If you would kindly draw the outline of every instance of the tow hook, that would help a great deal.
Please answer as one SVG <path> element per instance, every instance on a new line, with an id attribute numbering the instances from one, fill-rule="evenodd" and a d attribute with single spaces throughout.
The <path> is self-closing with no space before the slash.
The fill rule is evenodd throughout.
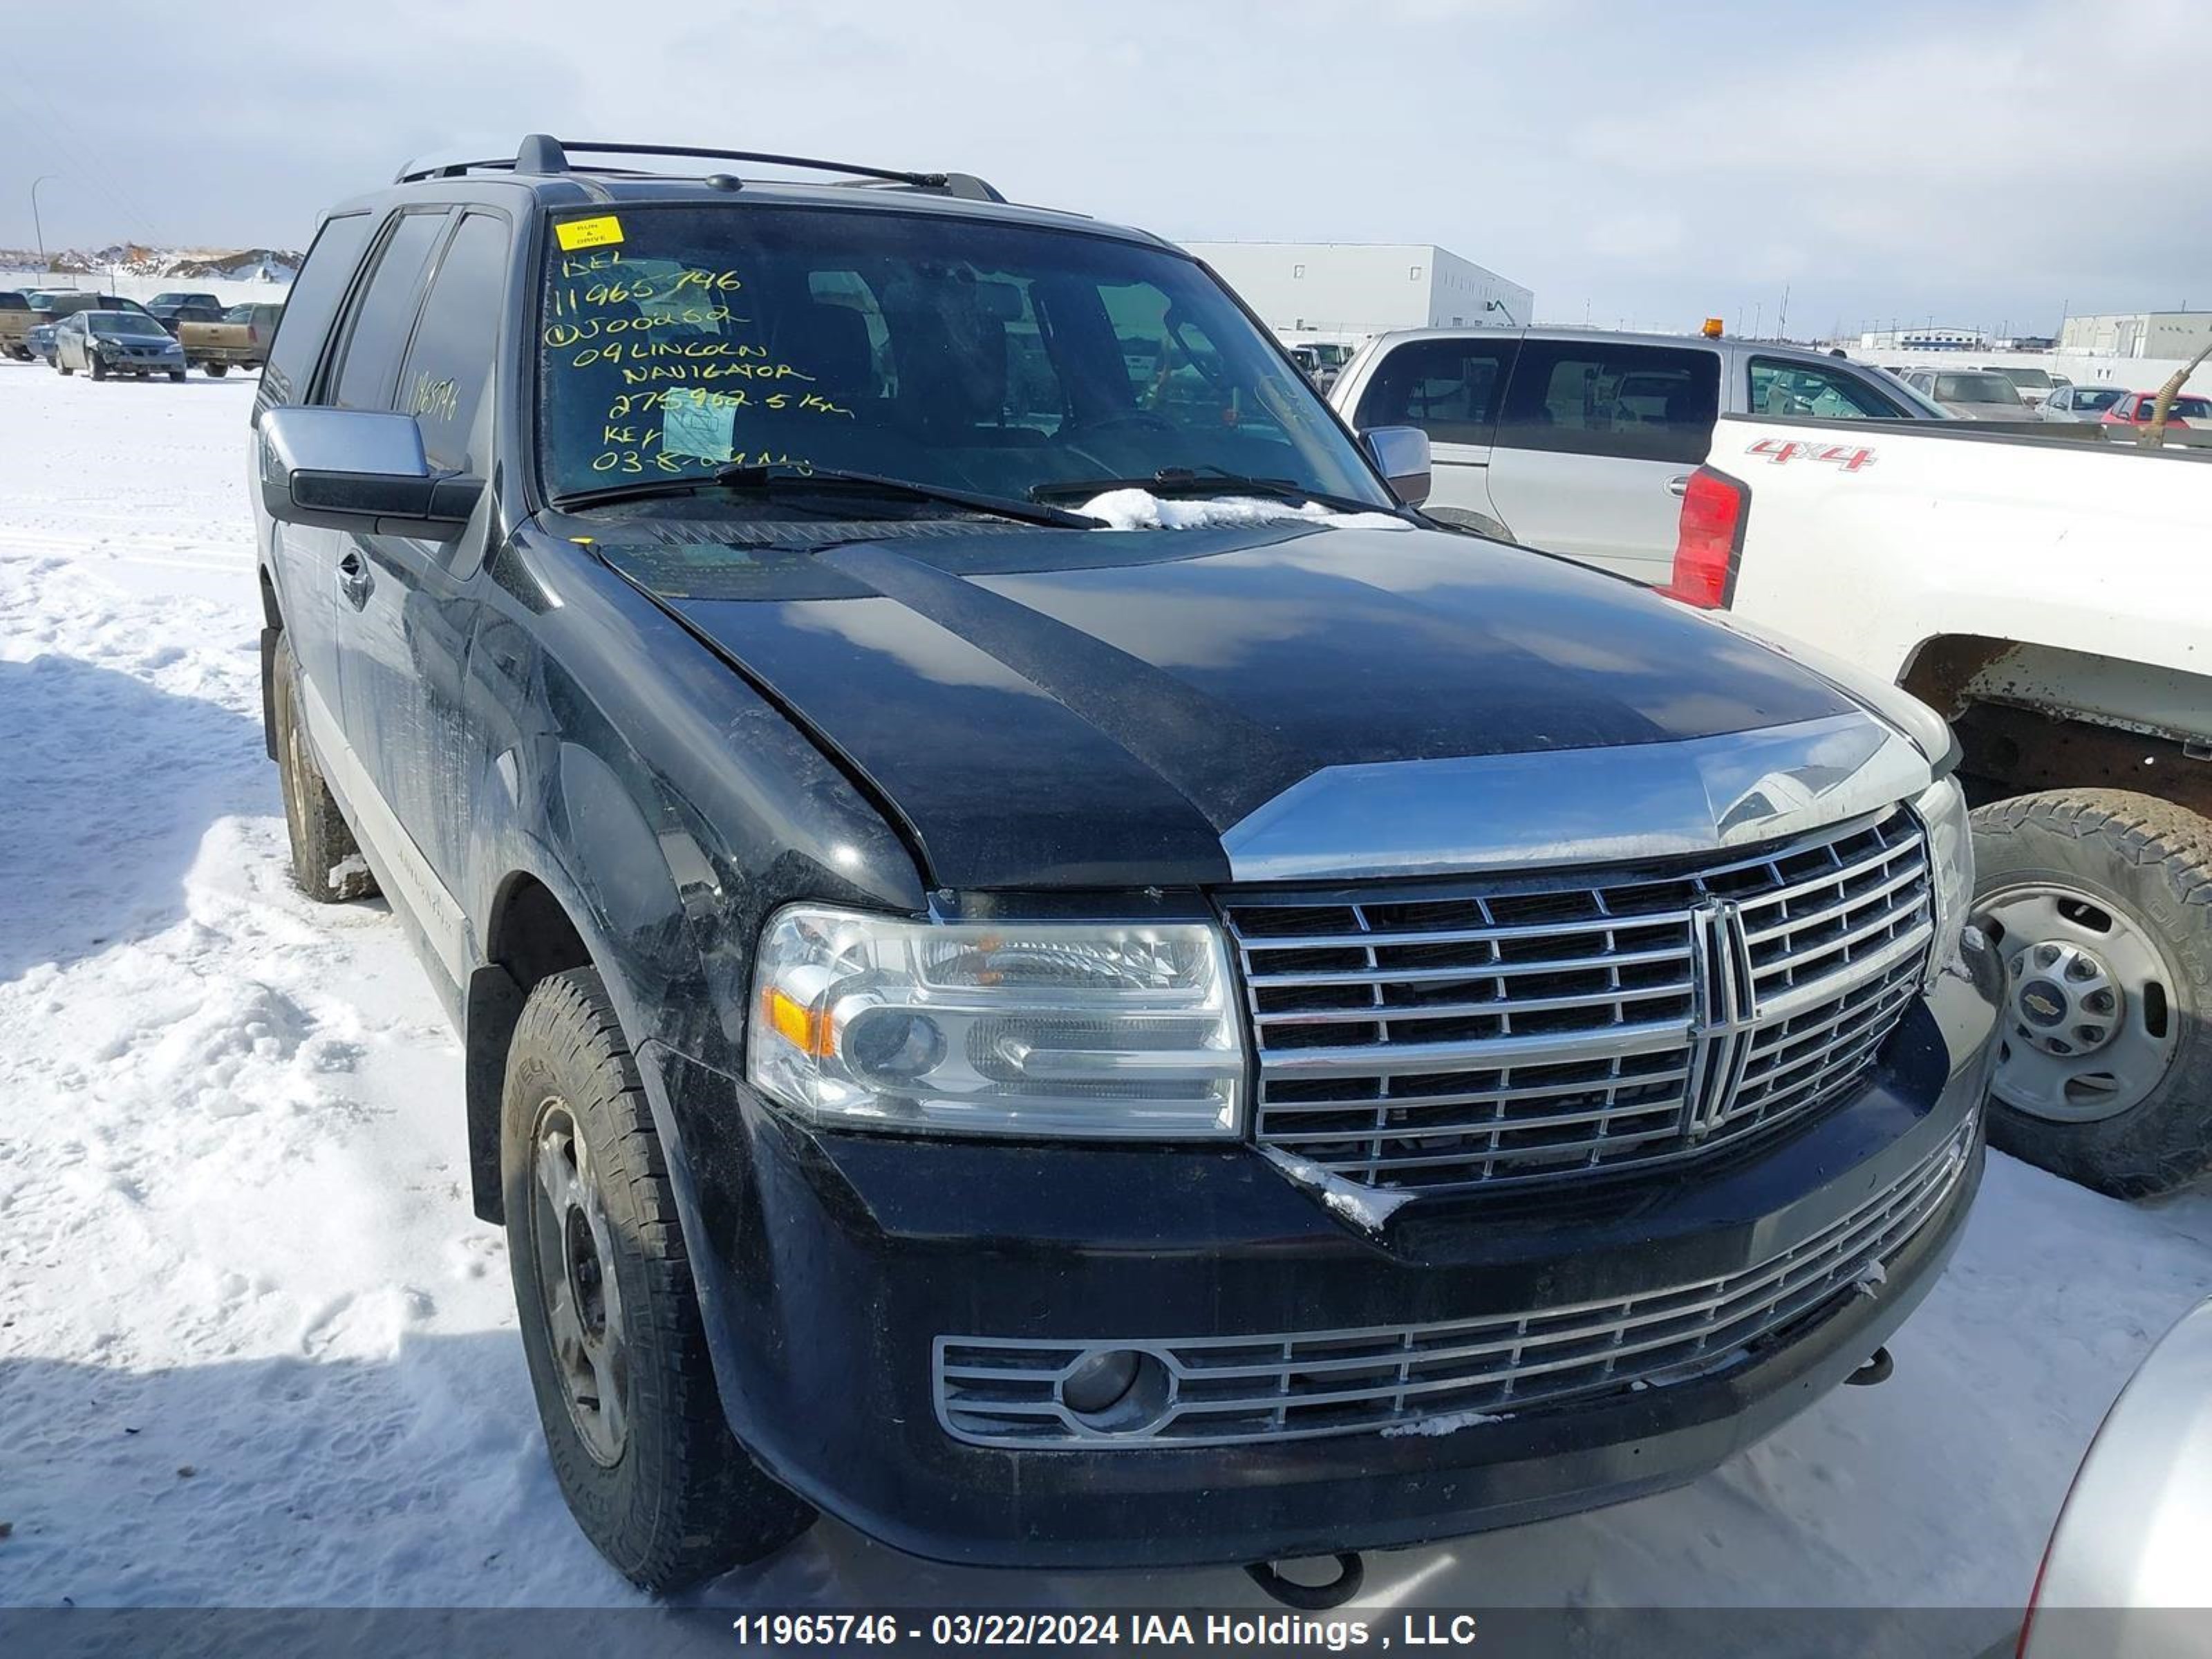
<path id="1" fill-rule="evenodd" d="M 1339 1552 L 1334 1557 L 1339 1576 L 1323 1585 L 1309 1585 L 1285 1577 L 1272 1562 L 1249 1564 L 1244 1570 L 1263 1592 L 1278 1602 L 1296 1610 L 1318 1612 L 1340 1607 L 1352 1599 L 1363 1586 L 1364 1573 L 1363 1557 L 1357 1552 Z"/>
<path id="2" fill-rule="evenodd" d="M 1887 1380 L 1895 1369 L 1893 1360 L 1886 1346 L 1877 1349 L 1875 1354 L 1859 1368 L 1844 1379 L 1846 1385 L 1865 1387 L 1877 1385 Z"/>

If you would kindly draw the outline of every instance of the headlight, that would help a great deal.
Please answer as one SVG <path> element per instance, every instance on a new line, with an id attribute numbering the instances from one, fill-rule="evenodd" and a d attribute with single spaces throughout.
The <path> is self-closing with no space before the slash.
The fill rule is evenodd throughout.
<path id="1" fill-rule="evenodd" d="M 1246 1067 L 1224 941 L 1211 924 L 935 924 L 799 905 L 772 917 L 759 949 L 748 1035 L 748 1079 L 763 1095 L 824 1125 L 969 1133 L 1159 1139 L 1228 1137 L 1239 1133 Z"/>
<path id="2" fill-rule="evenodd" d="M 1961 937 L 1973 890 L 1975 876 L 1971 828 L 1966 800 L 1955 776 L 1937 781 L 1914 800 L 1912 809 L 1927 831 L 1936 936 L 1929 959 L 1929 983 L 1960 956 Z"/>

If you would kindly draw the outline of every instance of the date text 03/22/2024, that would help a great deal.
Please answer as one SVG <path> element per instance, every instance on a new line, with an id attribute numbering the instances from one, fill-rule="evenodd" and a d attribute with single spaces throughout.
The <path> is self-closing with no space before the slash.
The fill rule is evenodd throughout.
<path id="1" fill-rule="evenodd" d="M 912 1643 L 936 1649 L 1065 1647 L 1150 1647 L 1232 1652 L 1325 1651 L 1465 1649 L 1475 1644 L 1478 1623 L 1472 1613 L 1404 1613 L 1390 1626 L 1357 1619 L 1322 1618 L 1303 1614 L 1084 1613 L 940 1613 L 913 1623 L 890 1613 L 749 1613 L 732 1621 L 738 1645 L 888 1648 Z"/>

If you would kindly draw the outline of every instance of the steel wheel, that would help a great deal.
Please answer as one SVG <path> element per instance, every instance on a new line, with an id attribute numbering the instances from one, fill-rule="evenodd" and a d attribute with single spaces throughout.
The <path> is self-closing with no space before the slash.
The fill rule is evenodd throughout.
<path id="1" fill-rule="evenodd" d="M 550 1347 L 571 1419 L 586 1450 L 600 1466 L 611 1468 L 621 1460 L 629 1441 L 630 1379 L 611 1236 L 589 1150 L 568 1107 L 556 1098 L 541 1103 L 533 1144 L 533 1215 L 538 1284 Z"/>
<path id="2" fill-rule="evenodd" d="M 2180 1026 L 2173 1013 L 2175 971 L 2157 940 L 2129 913 L 2088 890 L 2055 884 L 2032 884 L 1987 891 L 1977 902 L 1981 921 L 1995 939 L 2008 975 L 1998 1063 L 1992 1090 L 2001 1102 L 2038 1118 L 2083 1124 L 2113 1117 L 2142 1102 L 2164 1079 L 2177 1049 Z"/>

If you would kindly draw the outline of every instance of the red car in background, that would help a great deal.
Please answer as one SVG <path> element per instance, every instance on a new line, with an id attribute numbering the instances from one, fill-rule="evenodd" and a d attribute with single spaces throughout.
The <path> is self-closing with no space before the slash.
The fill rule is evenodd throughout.
<path id="1" fill-rule="evenodd" d="M 2149 423 L 2156 400 L 2156 392 L 2130 392 L 2121 395 L 2100 417 L 2100 423 L 2142 427 Z M 2193 422 L 2212 423 L 2212 399 L 2199 394 L 2177 394 L 2169 410 L 2168 426 L 2187 428 Z"/>

